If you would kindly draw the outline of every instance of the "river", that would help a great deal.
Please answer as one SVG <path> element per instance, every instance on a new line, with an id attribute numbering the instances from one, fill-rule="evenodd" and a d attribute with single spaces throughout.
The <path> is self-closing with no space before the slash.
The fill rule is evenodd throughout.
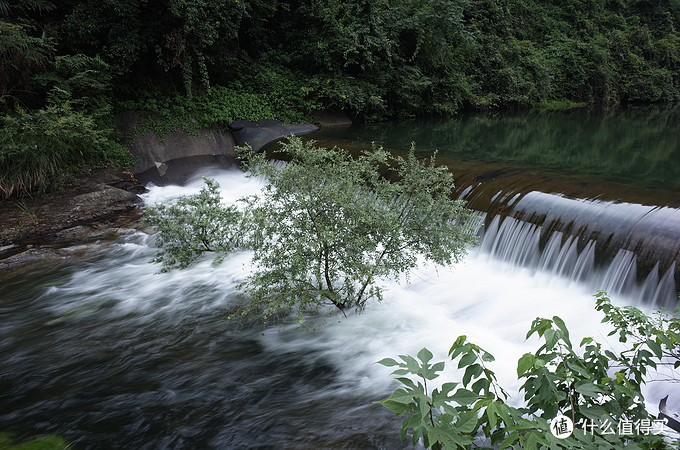
<path id="1" fill-rule="evenodd" d="M 625 183 L 633 168 L 607 175 L 585 167 L 556 171 L 565 163 L 536 164 L 529 159 L 448 153 L 445 144 L 429 142 L 422 136 L 390 138 L 392 128 L 440 136 L 443 123 L 437 122 L 429 130 L 411 123 L 349 129 L 311 136 L 324 143 L 377 141 L 390 148 L 404 149 L 404 142 L 416 141 L 422 154 L 436 146 L 448 164 L 475 167 L 473 175 L 458 174 L 461 195 L 471 198 L 488 180 L 493 192 L 476 196 L 487 205 L 506 197 L 505 208 L 489 210 L 481 242 L 462 263 L 451 267 L 422 266 L 412 275 L 410 284 L 389 282 L 383 303 L 369 304 L 363 314 L 336 315 L 333 311 L 309 319 L 309 329 L 291 325 L 230 330 L 224 318 L 238 295 L 234 286 L 248 273 L 249 253 L 234 254 L 214 269 L 206 259 L 184 271 L 158 274 L 159 267 L 148 262 L 154 256 L 153 235 L 141 226 L 114 240 L 72 249 L 77 258 L 57 266 L 43 267 L 2 279 L 0 286 L 0 430 L 31 434 L 59 434 L 79 448 L 408 448 L 410 443 L 398 441 L 400 420 L 373 402 L 387 396 L 396 387 L 389 370 L 375 361 L 428 347 L 442 361 L 455 338 L 463 333 L 497 357 L 492 365 L 501 383 L 512 392 L 519 387 L 515 374 L 518 357 L 537 348 L 537 341 L 523 339 L 534 317 L 562 316 L 572 333 L 572 343 L 587 335 L 616 349 L 593 306 L 596 289 L 610 287 L 615 303 L 637 305 L 648 312 L 656 303 L 668 304 L 675 291 L 667 271 L 657 269 L 656 278 L 629 273 L 635 256 L 617 252 L 609 259 L 597 256 L 597 243 L 557 228 L 544 232 L 545 222 L 523 221 L 516 209 L 522 198 L 523 214 L 548 196 L 551 210 L 560 206 L 567 212 L 574 203 L 586 211 L 624 204 L 676 209 L 671 194 L 676 181 L 645 177 Z M 619 135 L 645 121 L 658 129 L 660 145 L 673 147 L 653 150 L 665 171 L 677 171 L 677 123 L 663 127 L 652 119 L 622 116 L 611 136 Z M 201 173 L 219 180 L 225 203 L 259 190 L 262 184 L 237 171 L 212 168 Z M 145 203 L 167 202 L 200 189 L 202 181 L 196 177 L 183 186 L 149 187 Z M 652 414 L 659 399 L 671 390 L 671 407 L 678 407 L 680 392 L 666 383 L 650 383 L 645 392 Z M 576 123 L 597 128 L 598 116 L 580 122 L 570 113 L 550 118 L 574 130 L 553 131 L 560 137 L 582 132 Z M 579 197 L 577 182 L 560 182 L 570 190 L 536 189 L 549 171 L 551 180 L 589 180 Z M 502 179 L 514 173 L 532 182 L 517 195 Z M 506 125 L 504 117 L 473 116 L 453 122 L 484 120 L 491 129 L 494 119 L 509 133 L 516 126 Z M 454 141 L 483 148 L 458 130 L 449 134 Z M 505 133 L 488 130 L 469 133 L 502 141 Z M 623 200 L 616 198 L 615 187 L 639 186 Z M 507 115 L 507 119 L 531 123 L 531 115 Z M 667 293 L 650 302 L 645 293 L 661 290 Z M 512 140 L 511 148 L 531 139 L 526 136 Z M 503 176 L 482 177 L 504 168 Z M 460 375 L 447 368 L 447 380 Z"/>

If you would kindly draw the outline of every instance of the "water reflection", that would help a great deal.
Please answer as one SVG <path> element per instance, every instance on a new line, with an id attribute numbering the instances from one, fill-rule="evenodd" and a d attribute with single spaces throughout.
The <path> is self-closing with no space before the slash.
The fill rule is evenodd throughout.
<path id="1" fill-rule="evenodd" d="M 468 114 L 455 119 L 418 121 L 353 126 L 346 129 L 326 129 L 309 137 L 324 146 L 336 145 L 354 150 L 369 148 L 372 141 L 390 150 L 405 151 L 414 141 L 416 151 L 423 155 L 440 150 L 439 162 L 448 165 L 455 177 L 459 195 L 473 209 L 486 213 L 486 226 L 495 218 L 513 217 L 522 221 L 503 240 L 503 245 L 512 247 L 521 265 L 537 266 L 540 257 L 552 262 L 548 242 L 558 240 L 565 257 L 576 258 L 585 246 L 592 246 L 595 266 L 608 274 L 610 264 L 618 259 L 620 251 L 633 258 L 625 283 L 610 284 L 606 277 L 598 280 L 598 287 L 631 294 L 652 304 L 674 307 L 680 287 L 680 199 L 676 193 L 680 183 L 680 165 L 672 163 L 680 160 L 680 107 L 660 109 L 650 107 L 629 109 L 609 114 L 584 110 L 561 112 L 532 111 L 508 114 Z M 541 227 L 538 248 L 530 246 L 532 226 Z"/>
<path id="2" fill-rule="evenodd" d="M 313 139 L 321 140 L 339 138 L 361 142 L 364 147 L 372 142 L 390 148 L 406 150 L 415 141 L 417 152 L 430 152 L 437 148 L 443 157 L 491 162 L 512 163 L 570 173 L 623 180 L 669 188 L 680 187 L 680 165 L 671 163 L 680 160 L 680 106 L 670 108 L 634 108 L 608 113 L 580 110 L 565 112 L 531 111 L 518 113 L 466 114 L 457 118 L 436 120 L 419 120 L 352 126 L 349 130 L 327 129 L 313 135 Z"/>

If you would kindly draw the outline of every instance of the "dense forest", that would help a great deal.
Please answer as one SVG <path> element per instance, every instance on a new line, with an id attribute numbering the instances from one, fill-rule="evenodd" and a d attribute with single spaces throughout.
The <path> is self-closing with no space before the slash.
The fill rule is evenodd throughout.
<path id="1" fill-rule="evenodd" d="M 227 126 L 234 119 L 276 118 L 301 121 L 312 109 L 341 109 L 358 121 L 454 113 L 469 109 L 518 108 L 544 104 L 622 105 L 641 102 L 668 102 L 680 100 L 680 0 L 239 0 L 0 0 L 0 106 L 4 131 L 0 137 L 0 197 L 28 192 L 53 184 L 59 167 L 77 167 L 103 161 L 122 164 L 127 160 L 113 131 L 112 115 L 121 110 L 155 111 L 156 126 L 172 129 L 190 117 L 196 126 Z"/>

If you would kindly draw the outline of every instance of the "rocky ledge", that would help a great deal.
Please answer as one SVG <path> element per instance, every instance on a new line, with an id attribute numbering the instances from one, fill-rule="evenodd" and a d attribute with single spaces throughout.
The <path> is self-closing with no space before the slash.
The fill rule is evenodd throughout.
<path id="1" fill-rule="evenodd" d="M 131 153 L 139 160 L 130 173 L 111 169 L 92 174 L 76 186 L 34 198 L 0 200 L 0 273 L 36 263 L 49 264 L 74 254 L 67 247 L 113 239 L 121 232 L 128 230 L 142 215 L 142 201 L 137 195 L 145 190 L 136 179 L 157 184 L 179 184 L 201 167 L 208 165 L 235 166 L 237 162 L 234 146 L 247 143 L 257 152 L 268 143 L 289 135 L 303 135 L 319 128 L 313 124 L 285 124 L 279 121 L 267 120 L 258 122 L 237 121 L 232 124 L 231 131 L 200 130 L 196 135 L 190 135 L 180 129 L 160 138 L 151 130 L 128 143 Z M 135 113 L 126 113 L 117 117 L 117 127 L 122 134 L 129 133 L 140 125 L 140 116 Z M 323 126 L 347 126 L 352 123 L 344 114 L 324 112 L 315 119 Z"/>
<path id="2" fill-rule="evenodd" d="M 142 203 L 138 195 L 144 188 L 138 184 L 131 173 L 112 170 L 96 172 L 88 177 L 78 186 L 34 198 L 14 199 L 0 201 L 0 270 L 16 268 L 39 261 L 64 258 L 66 254 L 62 249 L 68 246 L 100 240 L 107 237 L 113 237 L 119 229 L 140 218 L 141 210 L 137 207 Z"/>

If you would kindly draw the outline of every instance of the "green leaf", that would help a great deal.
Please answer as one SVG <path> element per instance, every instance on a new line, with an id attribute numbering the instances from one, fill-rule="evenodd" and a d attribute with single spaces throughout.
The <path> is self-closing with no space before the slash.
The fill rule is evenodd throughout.
<path id="1" fill-rule="evenodd" d="M 494 356 L 487 352 L 484 352 L 482 355 L 482 360 L 486 362 L 491 362 L 495 361 L 495 360 Z"/>
<path id="2" fill-rule="evenodd" d="M 657 358 L 662 358 L 663 354 L 662 349 L 659 343 L 658 344 L 655 340 L 649 339 L 646 342 L 647 345 L 652 351 Z"/>
<path id="3" fill-rule="evenodd" d="M 657 339 L 661 344 L 665 345 L 667 349 L 672 349 L 674 346 L 674 342 L 660 330 L 656 330 L 658 331 L 655 334 Z"/>
<path id="4" fill-rule="evenodd" d="M 483 369 L 481 365 L 477 364 L 474 364 L 467 367 L 465 371 L 464 376 L 462 381 L 464 386 L 467 386 L 473 378 L 477 378 L 481 374 L 483 373 Z"/>
<path id="5" fill-rule="evenodd" d="M 576 362 L 567 361 L 566 364 L 569 368 L 576 372 L 583 377 L 587 378 L 591 376 L 588 370 L 580 364 L 580 361 Z"/>
<path id="6" fill-rule="evenodd" d="M 462 368 L 471 364 L 477 360 L 477 356 L 473 353 L 468 353 L 461 357 L 459 361 L 458 368 Z"/>
<path id="7" fill-rule="evenodd" d="M 397 415 L 405 414 L 411 412 L 413 408 L 409 404 L 405 404 L 401 402 L 397 402 L 389 399 L 373 402 L 374 403 L 379 404 Z"/>
<path id="8" fill-rule="evenodd" d="M 520 435 L 518 431 L 511 431 L 505 438 L 501 443 L 498 449 L 502 449 L 514 447 L 519 441 L 520 439 Z"/>
<path id="9" fill-rule="evenodd" d="M 486 414 L 490 429 L 494 428 L 498 422 L 498 406 L 496 402 L 491 402 L 487 407 L 485 412 Z"/>
<path id="10" fill-rule="evenodd" d="M 581 407 L 580 413 L 585 417 L 596 422 L 600 420 L 606 413 L 605 409 L 601 406 L 594 405 L 586 408 Z"/>
<path id="11" fill-rule="evenodd" d="M 441 372 L 445 367 L 445 363 L 443 362 L 439 362 L 432 365 L 431 370 L 433 372 Z"/>
<path id="12" fill-rule="evenodd" d="M 424 364 L 429 362 L 433 357 L 433 355 L 427 348 L 423 348 L 418 352 L 417 356 Z"/>
<path id="13" fill-rule="evenodd" d="M 417 374 L 420 370 L 421 366 L 419 362 L 414 358 L 409 355 L 399 355 L 400 358 L 406 363 L 408 371 L 410 371 L 410 373 Z"/>
<path id="14" fill-rule="evenodd" d="M 429 416 L 431 409 L 429 402 L 429 398 L 425 395 L 420 395 L 415 399 L 419 409 L 421 420 L 426 420 Z"/>
<path id="15" fill-rule="evenodd" d="M 533 368 L 536 359 L 534 355 L 530 353 L 526 353 L 519 359 L 518 363 L 517 372 L 517 376 L 520 377 L 526 373 L 529 369 Z"/>
<path id="16" fill-rule="evenodd" d="M 479 395 L 467 389 L 461 388 L 456 391 L 450 398 L 457 403 L 462 406 L 466 406 L 471 404 L 478 399 L 481 398 Z"/>
<path id="17" fill-rule="evenodd" d="M 578 383 L 574 386 L 575 391 L 587 397 L 596 397 L 600 394 L 605 394 L 606 392 L 604 390 L 593 383 L 588 381 L 583 381 L 585 382 Z"/>
<path id="18" fill-rule="evenodd" d="M 417 387 L 416 385 L 411 379 L 403 377 L 397 377 L 396 380 L 400 382 L 404 385 L 412 389 L 417 389 Z"/>
<path id="19" fill-rule="evenodd" d="M 449 351 L 449 355 L 452 360 L 462 353 L 467 353 L 470 349 L 471 348 L 469 344 L 464 344 L 456 345 L 454 344 Z M 465 335 L 460 337 L 465 338 Z"/>
<path id="20" fill-rule="evenodd" d="M 470 434 L 475 431 L 477 427 L 478 419 L 476 411 L 468 411 L 459 415 L 457 420 L 453 424 L 459 433 Z"/>
<path id="21" fill-rule="evenodd" d="M 435 427 L 429 431 L 429 443 L 432 448 L 436 442 L 444 448 L 465 448 L 473 442 L 474 438 L 471 436 L 467 436 L 459 432 L 457 428 L 453 428 Z"/>
<path id="22" fill-rule="evenodd" d="M 489 380 L 485 378 L 480 378 L 474 383 L 473 383 L 472 387 L 471 387 L 474 392 L 481 395 L 483 391 L 484 391 L 488 392 L 491 384 Z"/>
<path id="23" fill-rule="evenodd" d="M 385 358 L 381 360 L 376 363 L 383 365 L 387 367 L 396 366 L 400 365 L 399 364 L 398 362 L 391 358 Z"/>
<path id="24" fill-rule="evenodd" d="M 562 336 L 569 346 L 571 346 L 571 344 L 569 340 L 569 332 L 564 322 L 561 318 L 557 316 L 553 316 L 553 321 L 558 327 L 562 333 Z"/>
<path id="25" fill-rule="evenodd" d="M 554 329 L 546 329 L 544 333 L 544 337 L 546 342 L 545 347 L 546 351 L 548 351 L 552 350 L 555 346 L 559 339 L 559 336 Z"/>
<path id="26" fill-rule="evenodd" d="M 546 330 L 550 328 L 552 322 L 543 318 L 537 318 L 533 321 L 531 329 L 527 332 L 526 337 L 527 339 L 536 332 L 540 336 L 542 336 Z"/>
<path id="27" fill-rule="evenodd" d="M 546 361 L 541 358 L 536 358 L 535 362 L 534 363 L 534 367 L 535 369 L 539 369 L 545 367 L 546 365 Z"/>

